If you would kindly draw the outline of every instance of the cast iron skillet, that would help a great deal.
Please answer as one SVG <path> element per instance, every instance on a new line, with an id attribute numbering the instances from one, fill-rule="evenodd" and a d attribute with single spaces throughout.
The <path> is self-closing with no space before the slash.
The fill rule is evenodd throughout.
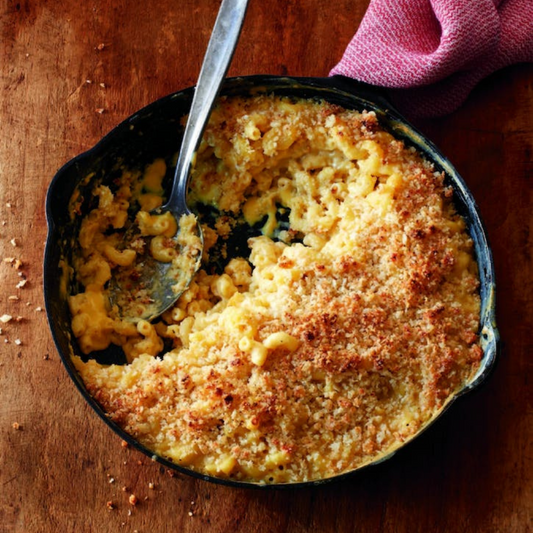
<path id="1" fill-rule="evenodd" d="M 180 119 L 188 113 L 193 93 L 192 87 L 158 100 L 136 113 L 116 127 L 93 148 L 70 161 L 59 170 L 49 188 L 46 204 L 47 219 L 49 228 L 44 261 L 44 292 L 47 315 L 54 340 L 67 371 L 85 399 L 102 419 L 124 440 L 164 466 L 195 477 L 226 485 L 256 487 L 293 487 L 314 485 L 345 477 L 353 471 L 322 480 L 302 483 L 264 485 L 216 478 L 189 470 L 158 456 L 140 444 L 108 418 L 104 410 L 88 393 L 71 360 L 71 354 L 82 355 L 71 332 L 69 312 L 66 297 L 75 282 L 70 275 L 69 269 L 61 266 L 70 262 L 81 217 L 71 218 L 68 211 L 69 200 L 77 187 L 82 193 L 105 175 L 108 180 L 121 174 L 116 162 L 127 163 L 128 168 L 142 168 L 158 157 L 169 158 L 178 151 L 181 135 Z M 496 361 L 499 344 L 499 337 L 495 322 L 495 284 L 493 260 L 483 225 L 475 201 L 460 175 L 434 145 L 404 119 L 375 88 L 340 76 L 329 78 L 297 78 L 266 76 L 252 76 L 226 80 L 221 91 L 223 95 L 253 95 L 267 93 L 304 98 L 319 98 L 350 109 L 375 111 L 381 124 L 397 138 L 414 147 L 440 171 L 445 171 L 447 182 L 454 188 L 454 201 L 456 208 L 466 221 L 468 231 L 474 242 L 475 253 L 479 267 L 481 303 L 480 340 L 484 355 L 478 372 L 464 388 L 446 404 L 441 413 L 458 397 L 474 389 L 485 381 Z M 110 349 L 91 356 L 106 364 L 125 362 L 121 350 Z M 379 463 L 393 456 L 393 452 L 357 469 Z M 426 424 L 410 441 L 426 429 Z M 90 208 L 85 201 L 81 209 Z"/>

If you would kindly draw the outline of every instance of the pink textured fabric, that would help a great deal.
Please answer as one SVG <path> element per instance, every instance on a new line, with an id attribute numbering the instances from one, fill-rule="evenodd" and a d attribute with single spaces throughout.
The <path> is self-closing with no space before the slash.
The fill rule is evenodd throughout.
<path id="1" fill-rule="evenodd" d="M 340 74 L 372 84 L 390 88 L 389 95 L 398 108 L 411 117 L 416 118 L 444 115 L 454 110 L 462 104 L 472 89 L 482 78 L 503 67 L 515 63 L 533 61 L 533 0 L 372 0 L 356 34 L 348 46 L 340 63 L 331 71 L 330 75 Z"/>

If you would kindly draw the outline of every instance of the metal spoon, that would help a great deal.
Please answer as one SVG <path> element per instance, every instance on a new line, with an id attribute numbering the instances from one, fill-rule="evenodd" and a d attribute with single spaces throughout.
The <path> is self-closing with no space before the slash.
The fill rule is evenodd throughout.
<path id="1" fill-rule="evenodd" d="M 187 193 L 190 174 L 195 162 L 195 155 L 224 77 L 229 67 L 240 33 L 249 0 L 222 0 L 221 4 L 200 72 L 183 138 L 177 163 L 171 192 L 166 204 L 156 210 L 155 214 L 171 213 L 178 223 L 178 232 L 174 238 L 179 256 L 178 261 L 166 262 L 157 261 L 149 252 L 145 251 L 141 259 L 138 255 L 134 269 L 117 271 L 111 281 L 109 288 L 111 304 L 117 304 L 120 317 L 135 321 L 154 319 L 172 306 L 186 289 L 200 266 L 203 247 L 202 230 L 196 218 L 184 217 L 192 214 L 187 205 Z M 179 222 L 188 221 L 187 226 Z"/>

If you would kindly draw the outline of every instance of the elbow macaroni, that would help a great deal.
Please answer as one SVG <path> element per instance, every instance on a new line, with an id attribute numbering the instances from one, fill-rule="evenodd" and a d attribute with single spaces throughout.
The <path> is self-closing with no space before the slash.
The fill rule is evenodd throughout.
<path id="1" fill-rule="evenodd" d="M 178 229 L 178 225 L 173 215 L 169 212 L 165 212 L 164 214 L 157 215 L 152 215 L 145 211 L 140 211 L 137 215 L 136 221 L 139 227 L 141 235 L 150 236 L 158 236 L 173 237 L 176 233 Z"/>

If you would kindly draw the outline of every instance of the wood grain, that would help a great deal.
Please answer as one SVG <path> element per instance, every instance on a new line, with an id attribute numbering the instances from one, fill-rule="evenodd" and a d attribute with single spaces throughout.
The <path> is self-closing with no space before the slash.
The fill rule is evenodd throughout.
<path id="1" fill-rule="evenodd" d="M 532 504 L 532 442 L 531 369 L 532 338 L 531 193 L 533 133 L 533 70 L 527 65 L 513 66 L 491 76 L 477 87 L 461 110 L 447 117 L 420 124 L 452 160 L 477 198 L 493 248 L 498 279 L 498 318 L 504 346 L 499 365 L 487 385 L 456 404 L 435 426 L 392 460 L 345 481 L 318 488 L 276 491 L 239 490 L 172 475 L 135 451 L 122 447 L 119 439 L 87 407 L 64 370 L 50 336 L 43 308 L 41 267 L 46 230 L 44 204 L 48 183 L 61 165 L 88 148 L 128 115 L 159 97 L 194 83 L 218 7 L 216 0 L 147 1 L 3 0 L 0 9 L 0 257 L 22 259 L 21 270 L 6 262 L 0 263 L 0 311 L 23 319 L 0 325 L 0 532 L 102 532 L 106 531 L 250 533 L 255 532 L 521 532 L 530 531 Z M 362 19 L 368 0 L 252 1 L 230 75 L 262 73 L 325 76 L 335 64 Z M 16 288 L 21 272 L 28 281 L 24 288 Z M 134 508 L 127 501 L 132 492 L 140 501 Z"/>

